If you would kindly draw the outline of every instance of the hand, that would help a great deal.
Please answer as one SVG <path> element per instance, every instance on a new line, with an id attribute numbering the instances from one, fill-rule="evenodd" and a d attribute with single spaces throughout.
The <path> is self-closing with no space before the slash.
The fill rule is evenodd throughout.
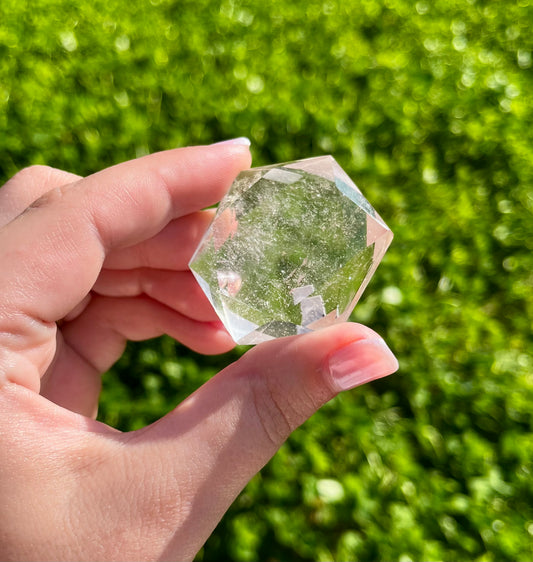
<path id="1" fill-rule="evenodd" d="M 290 433 L 336 393 L 395 371 L 398 363 L 379 336 L 361 325 L 345 324 L 308 335 L 281 339 L 257 346 L 211 380 L 160 421 L 134 433 L 119 432 L 95 420 L 102 373 L 119 358 L 128 339 L 140 340 L 167 333 L 200 353 L 222 353 L 234 346 L 189 272 L 188 261 L 212 217 L 212 211 L 201 211 L 219 200 L 239 171 L 250 166 L 250 154 L 245 144 L 231 143 L 171 150 L 112 167 L 85 179 L 46 167 L 31 167 L 17 174 L 0 191 L 0 468 L 0 557 L 5 560 L 191 560 L 242 488 L 276 451 Z"/>

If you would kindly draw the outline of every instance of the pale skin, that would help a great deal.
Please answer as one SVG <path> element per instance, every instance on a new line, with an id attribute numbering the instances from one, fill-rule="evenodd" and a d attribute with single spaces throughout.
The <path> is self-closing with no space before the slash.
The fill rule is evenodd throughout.
<path id="1" fill-rule="evenodd" d="M 226 352 L 234 345 L 192 277 L 186 264 L 212 218 L 212 211 L 201 211 L 220 200 L 238 172 L 252 164 L 248 147 L 238 142 L 171 150 L 121 164 L 85 178 L 46 167 L 29 167 L 15 176 L 0 190 L 0 554 L 1 560 L 191 560 L 249 479 L 263 467 L 294 429 L 339 392 L 396 371 L 397 361 L 376 333 L 360 324 L 344 324 L 303 336 L 280 339 L 257 346 L 212 379 L 158 422 L 138 431 L 124 434 L 95 420 L 103 373 L 121 356 L 127 340 L 142 340 L 166 333 L 203 355 Z"/>

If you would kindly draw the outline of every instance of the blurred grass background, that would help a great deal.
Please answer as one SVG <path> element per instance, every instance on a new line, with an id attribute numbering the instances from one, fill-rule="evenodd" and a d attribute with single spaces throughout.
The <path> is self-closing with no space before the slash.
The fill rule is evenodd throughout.
<path id="1" fill-rule="evenodd" d="M 156 150 L 249 135 L 256 166 L 331 152 L 393 229 L 396 239 L 353 315 L 383 334 L 400 359 L 400 374 L 339 396 L 299 429 L 244 491 L 201 552 L 197 560 L 272 561 L 432 561 L 441 560 L 518 561 L 533 560 L 533 440 L 531 407 L 533 403 L 533 220 L 533 60 L 533 7 L 528 0 L 505 2 L 494 0 L 261 0 L 161 0 L 70 2 L 63 0 L 2 0 L 0 7 L 0 180 L 4 181 L 22 167 L 39 162 L 83 174 Z M 198 357 L 167 337 L 133 346 L 104 379 L 100 419 L 125 430 L 140 427 L 163 415 L 195 388 L 245 351 L 241 348 L 221 357 Z"/>

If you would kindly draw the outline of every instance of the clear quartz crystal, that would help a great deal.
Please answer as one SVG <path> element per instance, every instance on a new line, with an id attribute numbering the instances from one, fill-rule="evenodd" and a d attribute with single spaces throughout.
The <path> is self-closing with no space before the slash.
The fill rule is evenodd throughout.
<path id="1" fill-rule="evenodd" d="M 241 173 L 219 205 L 216 215 L 190 262 L 190 268 L 233 339 L 239 344 L 255 344 L 272 339 L 316 330 L 347 320 L 394 237 L 391 231 L 332 156 L 323 156 L 298 161 L 251 169 Z"/>

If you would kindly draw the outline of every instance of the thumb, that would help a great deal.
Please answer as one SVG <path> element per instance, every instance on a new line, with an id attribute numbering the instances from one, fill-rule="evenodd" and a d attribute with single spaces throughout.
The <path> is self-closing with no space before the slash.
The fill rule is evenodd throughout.
<path id="1" fill-rule="evenodd" d="M 340 392 L 394 372 L 398 367 L 398 362 L 383 340 L 370 329 L 358 324 L 344 324 L 310 334 L 275 340 L 257 346 L 206 384 L 163 419 L 139 432 L 134 439 L 138 443 L 132 460 L 137 465 L 134 470 L 145 485 L 142 493 L 162 495 L 172 501 L 179 499 L 178 513 L 181 526 L 170 542 L 163 558 L 192 558 L 212 531 L 225 511 L 253 475 L 260 470 L 293 431 L 325 403 Z M 169 467 L 172 478 L 166 477 L 162 486 L 160 466 Z M 167 512 L 176 512 L 176 504 Z M 186 490 L 179 485 L 187 482 Z"/>

